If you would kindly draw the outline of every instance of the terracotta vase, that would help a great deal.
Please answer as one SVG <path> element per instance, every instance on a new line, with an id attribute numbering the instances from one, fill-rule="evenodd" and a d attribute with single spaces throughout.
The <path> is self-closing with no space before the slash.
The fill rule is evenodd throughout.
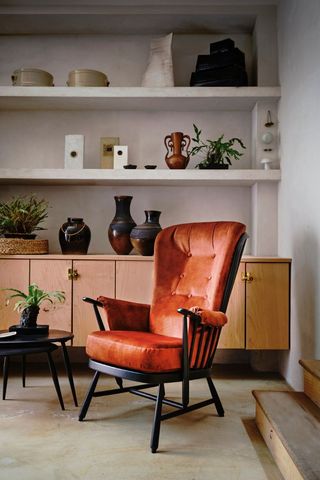
<path id="1" fill-rule="evenodd" d="M 159 223 L 159 219 L 161 211 L 150 210 L 145 212 L 146 218 L 145 222 L 141 225 L 135 227 L 131 232 L 130 238 L 132 244 L 139 254 L 146 256 L 152 256 L 154 253 L 154 245 L 156 237 L 162 229 Z"/>
<path id="2" fill-rule="evenodd" d="M 185 169 L 189 162 L 189 157 L 187 152 L 191 141 L 190 136 L 185 135 L 181 132 L 174 132 L 165 137 L 164 141 L 167 151 L 166 155 L 165 160 L 167 164 L 170 169 Z M 182 152 L 184 151 L 185 155 Z"/>
<path id="3" fill-rule="evenodd" d="M 83 218 L 75 218 L 69 217 L 66 223 L 64 223 L 60 229 L 59 234 L 59 241 L 61 249 L 63 254 L 87 254 L 91 238 L 91 232 L 89 227 L 84 223 Z"/>
<path id="4" fill-rule="evenodd" d="M 130 205 L 132 200 L 132 196 L 115 196 L 116 209 L 116 213 L 109 227 L 108 231 L 108 235 L 110 243 L 112 247 L 116 253 L 122 255 L 126 255 L 130 253 L 133 247 L 130 240 L 130 235 L 131 231 L 136 225 L 130 214 Z"/>

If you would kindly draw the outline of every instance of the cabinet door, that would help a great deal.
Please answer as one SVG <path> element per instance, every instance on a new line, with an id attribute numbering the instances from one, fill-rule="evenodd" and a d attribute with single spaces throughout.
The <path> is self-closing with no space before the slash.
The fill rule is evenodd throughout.
<path id="1" fill-rule="evenodd" d="M 219 341 L 218 348 L 228 348 L 245 349 L 245 283 L 241 278 L 241 277 L 245 270 L 245 265 L 241 262 L 230 298 L 227 310 L 228 323 L 223 327 Z"/>
<path id="2" fill-rule="evenodd" d="M 246 281 L 246 337 L 247 349 L 289 349 L 289 264 L 283 263 L 246 263 L 246 271 L 252 275 L 252 281 Z"/>
<path id="3" fill-rule="evenodd" d="M 29 284 L 29 260 L 20 259 L 0 259 L 0 289 L 13 288 L 26 292 Z M 19 313 L 13 310 L 14 305 L 18 299 L 14 299 L 10 300 L 10 304 L 6 306 L 6 298 L 11 292 L 0 291 L 0 329 L 7 329 L 10 325 L 19 324 Z"/>
<path id="4" fill-rule="evenodd" d="M 84 346 L 89 333 L 93 331 L 99 330 L 98 326 L 92 305 L 82 301 L 82 297 L 87 297 L 96 298 L 101 295 L 114 298 L 115 294 L 115 261 L 87 260 L 75 260 L 73 263 L 73 270 L 78 272 L 78 277 L 73 282 L 73 331 L 74 335 L 73 346 Z"/>
<path id="5" fill-rule="evenodd" d="M 116 298 L 122 299 L 124 300 L 150 304 L 151 302 L 153 283 L 152 275 L 153 269 L 153 261 L 131 261 L 116 261 Z"/>
<path id="6" fill-rule="evenodd" d="M 65 292 L 66 299 L 63 304 L 55 303 L 53 308 L 48 304 L 42 304 L 38 320 L 38 324 L 48 324 L 51 329 L 58 329 L 67 331 L 71 331 L 71 307 L 72 301 L 71 297 L 72 291 L 72 282 L 68 278 L 68 269 L 71 268 L 71 260 L 42 260 L 32 259 L 30 262 L 30 282 L 35 283 L 42 289 L 46 291 L 60 290 Z M 45 308 L 49 306 L 49 310 L 47 312 Z"/>

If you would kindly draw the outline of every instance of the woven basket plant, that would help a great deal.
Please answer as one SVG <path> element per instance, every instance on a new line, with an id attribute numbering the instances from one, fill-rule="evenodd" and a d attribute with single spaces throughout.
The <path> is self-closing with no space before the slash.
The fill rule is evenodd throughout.
<path id="1" fill-rule="evenodd" d="M 34 195 L 28 196 L 17 196 L 6 202 L 0 202 L 0 254 L 4 255 L 27 254 L 44 254 L 48 253 L 48 240 L 36 239 L 36 232 L 45 229 L 41 225 L 48 216 L 48 202 L 43 199 L 39 199 Z"/>

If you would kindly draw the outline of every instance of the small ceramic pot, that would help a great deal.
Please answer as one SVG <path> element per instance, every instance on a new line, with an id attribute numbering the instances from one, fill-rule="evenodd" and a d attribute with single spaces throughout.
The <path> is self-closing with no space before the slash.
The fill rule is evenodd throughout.
<path id="1" fill-rule="evenodd" d="M 162 229 L 159 223 L 160 211 L 148 210 L 150 211 L 145 211 L 146 218 L 145 222 L 141 225 L 135 227 L 131 232 L 130 239 L 132 244 L 138 253 L 144 256 L 152 256 L 154 253 L 154 245 L 156 238 L 158 234 Z"/>

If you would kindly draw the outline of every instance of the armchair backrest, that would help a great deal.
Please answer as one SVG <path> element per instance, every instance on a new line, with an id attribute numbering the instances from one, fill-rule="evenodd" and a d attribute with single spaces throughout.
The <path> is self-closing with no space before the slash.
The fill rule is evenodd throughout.
<path id="1" fill-rule="evenodd" d="M 237 222 L 205 222 L 177 225 L 166 228 L 158 235 L 155 243 L 154 280 L 153 296 L 150 313 L 150 323 L 149 327 L 151 332 L 170 336 L 181 337 L 182 327 L 181 315 L 176 312 L 178 308 L 189 308 L 196 306 L 204 309 L 225 311 L 228 299 L 226 295 L 226 289 L 230 291 L 230 271 L 236 250 L 241 240 L 245 235 L 245 225 Z M 244 245 L 244 241 L 239 256 L 239 261 Z"/>

